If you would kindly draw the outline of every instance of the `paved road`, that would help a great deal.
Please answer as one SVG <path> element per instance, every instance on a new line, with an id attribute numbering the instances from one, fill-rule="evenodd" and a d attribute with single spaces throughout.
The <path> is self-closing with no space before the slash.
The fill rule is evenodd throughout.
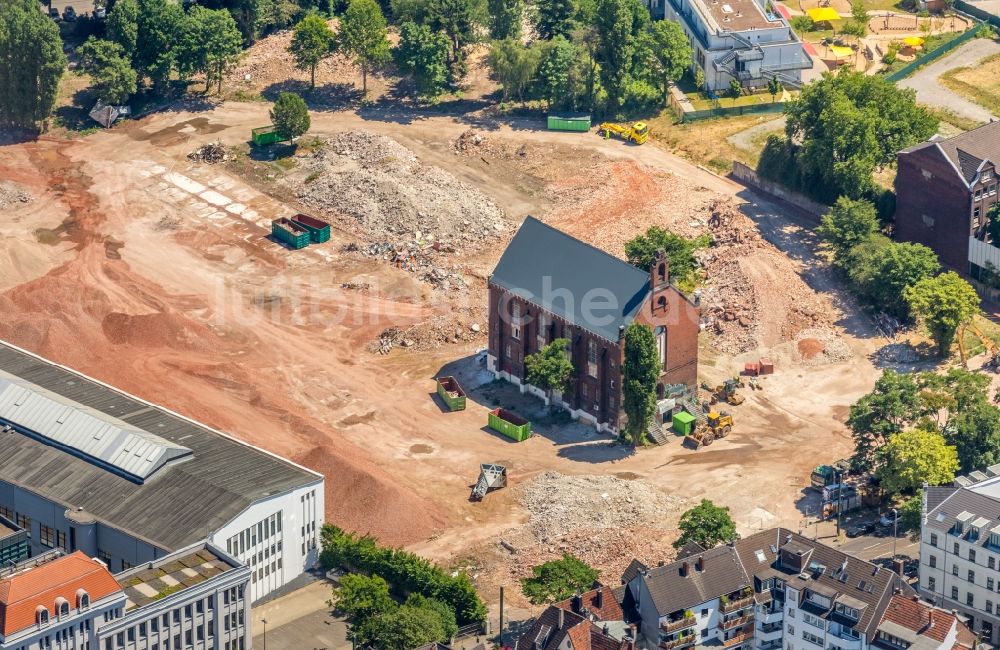
<path id="1" fill-rule="evenodd" d="M 987 109 L 960 96 L 941 85 L 938 81 L 940 75 L 953 68 L 974 66 L 985 57 L 1000 52 L 1000 43 L 990 39 L 976 38 L 961 46 L 953 52 L 919 70 L 910 77 L 898 82 L 897 86 L 915 89 L 917 93 L 917 100 L 924 104 L 939 107 L 953 112 L 957 115 L 984 123 L 989 121 L 993 116 Z"/>
<path id="2" fill-rule="evenodd" d="M 262 621 L 266 620 L 266 641 L 272 648 L 304 650 L 345 650 L 352 647 L 346 637 L 347 627 L 343 620 L 332 615 L 327 603 L 332 597 L 332 585 L 324 580 L 318 580 L 291 593 L 253 608 L 252 619 L 253 647 L 265 648 L 265 625 Z"/>

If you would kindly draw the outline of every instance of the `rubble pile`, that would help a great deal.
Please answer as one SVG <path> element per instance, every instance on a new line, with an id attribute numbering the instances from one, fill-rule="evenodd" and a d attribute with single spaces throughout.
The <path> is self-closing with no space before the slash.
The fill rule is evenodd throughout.
<path id="1" fill-rule="evenodd" d="M 399 244 L 384 244 L 401 240 L 424 247 L 435 246 L 435 252 L 445 249 L 458 253 L 465 248 L 476 248 L 502 234 L 512 230 L 512 225 L 501 208 L 485 195 L 439 167 L 423 165 L 412 152 L 390 138 L 363 131 L 352 131 L 337 135 L 300 162 L 310 182 L 300 182 L 295 189 L 298 197 L 307 205 L 329 215 L 345 215 L 361 225 L 368 240 L 400 250 Z"/>
<path id="2" fill-rule="evenodd" d="M 5 209 L 10 206 L 19 203 L 27 203 L 34 199 L 30 193 L 11 183 L 0 183 L 0 209 Z"/>
<path id="3" fill-rule="evenodd" d="M 453 150 L 459 154 L 485 156 L 504 159 L 526 158 L 528 154 L 527 146 L 523 144 L 516 146 L 504 140 L 498 141 L 471 129 L 465 131 L 452 142 Z"/>
<path id="4" fill-rule="evenodd" d="M 795 340 L 801 363 L 805 365 L 818 365 L 845 361 L 851 358 L 853 354 L 849 346 L 833 330 L 822 328 L 813 328 L 800 331 Z"/>
<path id="5" fill-rule="evenodd" d="M 220 142 L 206 144 L 192 152 L 188 153 L 187 158 L 192 161 L 213 164 L 225 162 L 229 160 L 229 153 L 225 146 Z"/>
<path id="6" fill-rule="evenodd" d="M 447 263 L 441 258 L 457 253 L 453 247 L 436 242 L 428 245 L 412 240 L 397 243 L 383 242 L 371 244 L 361 249 L 362 254 L 369 257 L 378 257 L 398 268 L 417 274 L 419 278 L 437 288 L 447 290 L 451 288 L 466 288 L 468 284 L 456 265 Z"/>
<path id="7" fill-rule="evenodd" d="M 410 348 L 420 351 L 437 348 L 447 344 L 478 341 L 485 337 L 485 330 L 476 319 L 466 323 L 456 322 L 455 318 L 448 316 L 439 316 L 414 325 L 404 330 L 393 326 L 382 331 L 377 340 L 368 345 L 369 352 L 386 355 L 395 347 Z"/>

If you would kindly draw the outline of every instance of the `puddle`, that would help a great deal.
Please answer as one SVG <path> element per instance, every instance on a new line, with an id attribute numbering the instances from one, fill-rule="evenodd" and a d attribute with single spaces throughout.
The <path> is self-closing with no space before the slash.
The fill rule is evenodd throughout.
<path id="1" fill-rule="evenodd" d="M 131 138 L 138 141 L 148 141 L 152 144 L 160 146 L 166 146 L 183 142 L 190 138 L 194 134 L 202 135 L 216 133 L 227 128 L 225 124 L 210 123 L 208 117 L 197 117 L 151 133 L 138 129 L 127 132 Z"/>
<path id="2" fill-rule="evenodd" d="M 417 454 L 430 454 L 434 452 L 434 448 L 432 446 L 425 444 L 413 444 L 409 449 L 410 453 Z"/>
<path id="3" fill-rule="evenodd" d="M 613 473 L 613 476 L 622 480 L 630 481 L 639 479 L 642 476 L 634 472 L 626 471 L 619 472 Z"/>

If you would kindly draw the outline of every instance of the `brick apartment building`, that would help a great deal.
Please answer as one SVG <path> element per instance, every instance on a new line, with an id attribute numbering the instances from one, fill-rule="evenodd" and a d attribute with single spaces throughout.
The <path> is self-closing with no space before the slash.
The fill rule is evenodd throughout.
<path id="1" fill-rule="evenodd" d="M 575 371 L 568 390 L 560 399 L 573 416 L 587 419 L 603 430 L 617 432 L 622 424 L 622 370 L 625 330 L 634 321 L 652 328 L 663 365 L 657 392 L 665 395 L 670 385 L 696 386 L 699 324 L 699 308 L 670 283 L 668 263 L 661 254 L 648 273 L 530 217 L 522 225 L 501 258 L 489 281 L 489 329 L 488 368 L 499 378 L 504 378 L 544 398 L 542 391 L 525 384 L 525 358 L 559 337 L 571 341 L 571 357 Z"/>
<path id="2" fill-rule="evenodd" d="M 995 163 L 1000 160 L 1000 122 L 994 122 L 948 139 L 938 137 L 899 152 L 897 156 L 895 235 L 898 240 L 921 243 L 935 251 L 943 264 L 964 275 L 979 279 L 987 261 L 1000 269 L 1000 249 L 989 243 L 986 230 L 988 212 L 998 201 Z"/>

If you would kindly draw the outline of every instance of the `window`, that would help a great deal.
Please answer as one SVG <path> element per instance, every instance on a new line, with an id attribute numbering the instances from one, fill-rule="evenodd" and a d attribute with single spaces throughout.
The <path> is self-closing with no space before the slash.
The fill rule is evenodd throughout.
<path id="1" fill-rule="evenodd" d="M 967 578 L 969 582 L 974 583 L 975 583 L 975 573 L 974 571 L 970 569 L 967 573 Z"/>
<path id="2" fill-rule="evenodd" d="M 932 568 L 936 568 L 936 556 L 932 555 L 930 555 L 928 559 L 929 566 Z"/>
<path id="3" fill-rule="evenodd" d="M 981 189 L 976 189 L 975 192 L 975 200 L 981 200 L 983 192 L 983 190 Z"/>
<path id="4" fill-rule="evenodd" d="M 700 616 L 703 617 L 707 617 L 709 613 L 709 611 L 707 608 L 703 608 L 702 610 L 701 608 Z"/>
<path id="5" fill-rule="evenodd" d="M 789 624 L 787 627 L 787 630 L 790 635 L 795 635 L 795 629 L 793 625 Z"/>
<path id="6" fill-rule="evenodd" d="M 595 342 L 591 340 L 592 341 L 588 341 L 587 368 L 588 376 L 596 378 L 597 376 L 597 346 Z"/>
<path id="7" fill-rule="evenodd" d="M 988 186 L 987 191 L 988 189 L 988 195 L 991 196 L 995 195 L 997 190 L 997 183 L 993 183 Z"/>
<path id="8" fill-rule="evenodd" d="M 200 600 L 196 602 L 196 611 L 199 615 L 200 614 L 204 613 L 204 600 Z"/>
<path id="9" fill-rule="evenodd" d="M 18 513 L 16 516 L 16 520 L 15 522 L 17 526 L 24 529 L 28 531 L 29 538 L 31 534 L 31 518 L 24 514 Z"/>
<path id="10" fill-rule="evenodd" d="M 973 213 L 973 217 L 977 219 L 981 216 L 981 206 L 976 206 L 974 209 Z"/>
<path id="11" fill-rule="evenodd" d="M 186 619 L 190 619 L 192 616 L 192 608 L 191 604 L 189 604 L 185 606 L 184 611 L 184 615 Z"/>
<path id="12" fill-rule="evenodd" d="M 511 335 L 513 339 L 520 340 L 521 314 L 520 306 L 517 302 L 511 305 Z"/>
<path id="13" fill-rule="evenodd" d="M 953 543 L 953 553 L 956 555 L 960 555 L 960 547 L 958 542 Z"/>
<path id="14" fill-rule="evenodd" d="M 822 647 L 824 647 L 824 642 L 822 638 L 807 632 L 803 632 L 802 637 L 804 640 L 812 644 Z"/>
<path id="15" fill-rule="evenodd" d="M 51 548 L 55 546 L 55 538 L 54 531 L 51 527 L 44 525 L 40 525 L 40 543 L 44 546 Z"/>
<path id="16" fill-rule="evenodd" d="M 990 569 L 995 569 L 995 557 L 991 556 L 989 556 L 987 562 L 989 570 Z"/>
<path id="17" fill-rule="evenodd" d="M 975 549 L 971 548 L 969 550 L 968 557 L 969 561 L 974 562 L 976 561 L 976 554 Z"/>
<path id="18" fill-rule="evenodd" d="M 542 313 L 538 315 L 537 336 L 537 347 L 540 351 L 547 343 L 548 327 L 546 314 Z"/>
<path id="19" fill-rule="evenodd" d="M 122 570 L 125 571 L 131 569 L 134 565 L 126 560 L 122 559 Z"/>
<path id="20" fill-rule="evenodd" d="M 67 546 L 66 538 L 66 534 L 61 531 L 56 531 L 56 545 L 64 550 L 69 550 Z"/>
<path id="21" fill-rule="evenodd" d="M 61 617 L 68 616 L 70 612 L 69 604 L 66 600 L 62 598 L 58 598 L 56 601 L 57 611 L 57 616 Z"/>
<path id="22" fill-rule="evenodd" d="M 49 621 L 49 613 L 47 609 L 43 606 L 38 606 L 36 609 L 36 624 L 40 626 L 48 625 Z"/>
<path id="23" fill-rule="evenodd" d="M 989 180 L 992 176 L 991 171 L 989 170 L 985 170 L 981 172 L 981 179 L 984 180 Z"/>
<path id="24" fill-rule="evenodd" d="M 930 545 L 937 548 L 938 540 L 937 534 L 933 533 L 930 536 Z"/>
<path id="25" fill-rule="evenodd" d="M 992 591 L 994 588 L 994 580 L 991 576 L 986 579 L 986 586 L 988 590 Z"/>
<path id="26" fill-rule="evenodd" d="M 928 590 L 933 591 L 935 591 L 936 582 L 935 578 L 931 577 L 929 577 L 927 582 L 927 586 Z"/>
<path id="27" fill-rule="evenodd" d="M 957 586 L 952 586 L 951 591 L 951 598 L 956 601 L 959 597 L 959 592 Z"/>
<path id="28" fill-rule="evenodd" d="M 958 568 L 957 564 L 953 564 L 952 569 L 952 575 L 957 576 L 959 575 Z"/>
<path id="29" fill-rule="evenodd" d="M 0 515 L 9 521 L 13 521 L 14 519 L 13 511 L 9 508 L 0 504 Z"/>
<path id="30" fill-rule="evenodd" d="M 972 592 L 968 592 L 967 595 L 966 600 L 966 604 L 971 607 L 974 607 L 974 595 Z"/>
<path id="31" fill-rule="evenodd" d="M 985 604 L 985 609 L 986 613 L 991 614 L 993 613 L 993 605 L 992 601 L 988 600 L 987 600 Z"/>

